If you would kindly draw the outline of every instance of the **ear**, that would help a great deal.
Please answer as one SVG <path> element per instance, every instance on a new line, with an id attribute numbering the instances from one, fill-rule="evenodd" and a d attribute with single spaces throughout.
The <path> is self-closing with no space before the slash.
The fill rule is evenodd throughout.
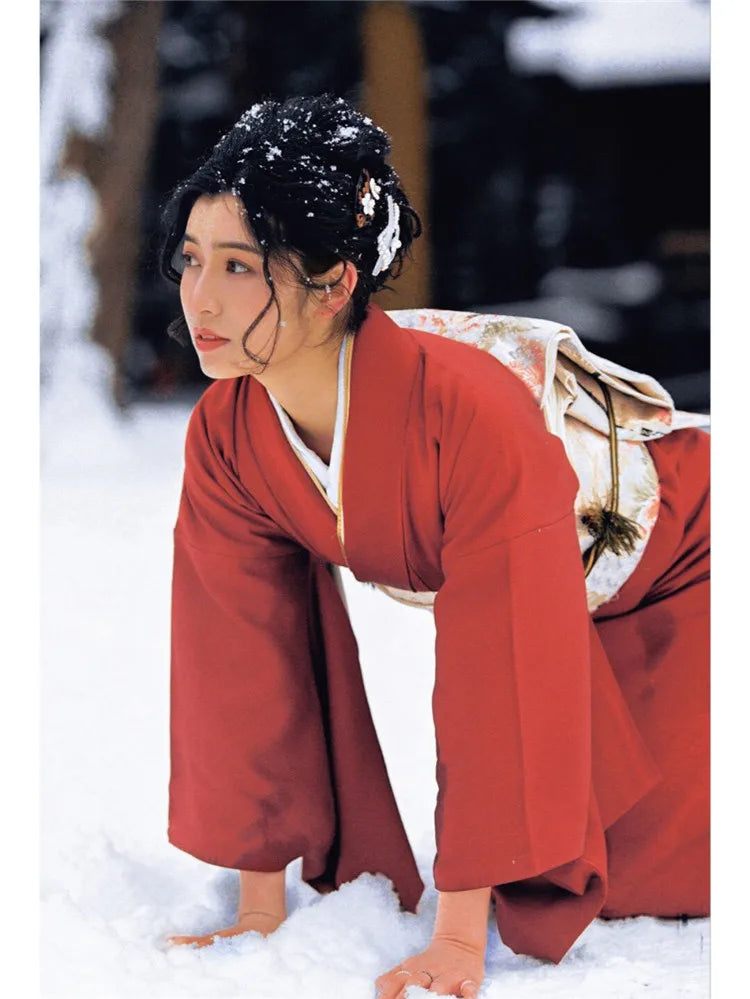
<path id="1" fill-rule="evenodd" d="M 331 291 L 318 291 L 320 306 L 329 316 L 336 316 L 349 302 L 358 280 L 358 274 L 356 268 L 351 261 L 343 261 L 333 266 L 331 270 L 322 276 L 316 277 L 316 281 L 322 283 L 327 282 Z"/>

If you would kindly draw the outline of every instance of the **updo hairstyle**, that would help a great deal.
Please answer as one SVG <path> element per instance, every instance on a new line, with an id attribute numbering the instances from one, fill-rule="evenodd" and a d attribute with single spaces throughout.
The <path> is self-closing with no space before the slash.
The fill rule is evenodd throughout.
<path id="1" fill-rule="evenodd" d="M 309 293 L 326 290 L 326 284 L 315 280 L 339 262 L 351 261 L 359 276 L 348 305 L 338 315 L 333 333 L 360 330 L 371 295 L 400 274 L 411 242 L 422 233 L 421 222 L 403 190 L 398 175 L 385 159 L 392 149 L 388 135 L 339 96 L 326 95 L 264 101 L 248 109 L 230 131 L 221 138 L 199 168 L 173 191 L 162 212 L 163 237 L 159 258 L 160 274 L 179 285 L 183 268 L 182 245 L 189 213 L 199 196 L 230 193 L 242 201 L 244 222 L 263 254 L 262 271 L 269 289 L 269 300 L 243 335 L 243 350 L 256 362 L 265 363 L 246 349 L 246 340 L 274 303 L 278 312 L 273 344 L 277 342 L 281 313 L 268 263 L 280 263 Z M 182 344 L 190 343 L 187 327 L 182 315 L 168 326 L 168 334 Z M 390 250 L 382 254 L 386 228 L 390 237 Z"/>

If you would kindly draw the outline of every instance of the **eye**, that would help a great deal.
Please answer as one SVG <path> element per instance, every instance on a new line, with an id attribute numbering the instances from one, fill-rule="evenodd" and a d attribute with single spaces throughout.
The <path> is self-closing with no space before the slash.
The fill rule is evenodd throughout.
<path id="1" fill-rule="evenodd" d="M 186 268 L 192 266 L 192 263 L 195 259 L 191 253 L 187 252 L 183 252 L 181 255 L 181 259 L 185 267 Z"/>
<path id="2" fill-rule="evenodd" d="M 237 260 L 229 260 L 226 267 L 230 268 L 231 272 L 236 274 L 241 273 L 251 273 L 251 268 Z M 238 268 L 240 269 L 233 269 Z"/>

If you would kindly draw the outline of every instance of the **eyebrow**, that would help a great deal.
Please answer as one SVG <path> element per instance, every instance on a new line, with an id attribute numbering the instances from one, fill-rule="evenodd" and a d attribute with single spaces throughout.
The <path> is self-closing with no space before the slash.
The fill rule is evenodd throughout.
<path id="1" fill-rule="evenodd" d="M 215 242 L 211 244 L 214 249 L 236 249 L 252 253 L 262 257 L 262 252 L 249 244 L 244 242 L 238 242 L 230 241 L 217 243 Z M 195 237 L 186 232 L 184 235 L 184 240 L 200 246 L 200 241 Z"/>

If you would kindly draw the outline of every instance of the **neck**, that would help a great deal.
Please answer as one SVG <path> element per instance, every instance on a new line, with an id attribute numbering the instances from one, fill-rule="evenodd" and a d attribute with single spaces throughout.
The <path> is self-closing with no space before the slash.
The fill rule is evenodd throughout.
<path id="1" fill-rule="evenodd" d="M 338 360 L 341 341 L 337 339 L 298 353 L 292 360 L 296 361 L 280 370 L 270 370 L 261 374 L 258 378 L 290 417 L 301 439 L 326 463 L 330 463 L 338 395 Z"/>

